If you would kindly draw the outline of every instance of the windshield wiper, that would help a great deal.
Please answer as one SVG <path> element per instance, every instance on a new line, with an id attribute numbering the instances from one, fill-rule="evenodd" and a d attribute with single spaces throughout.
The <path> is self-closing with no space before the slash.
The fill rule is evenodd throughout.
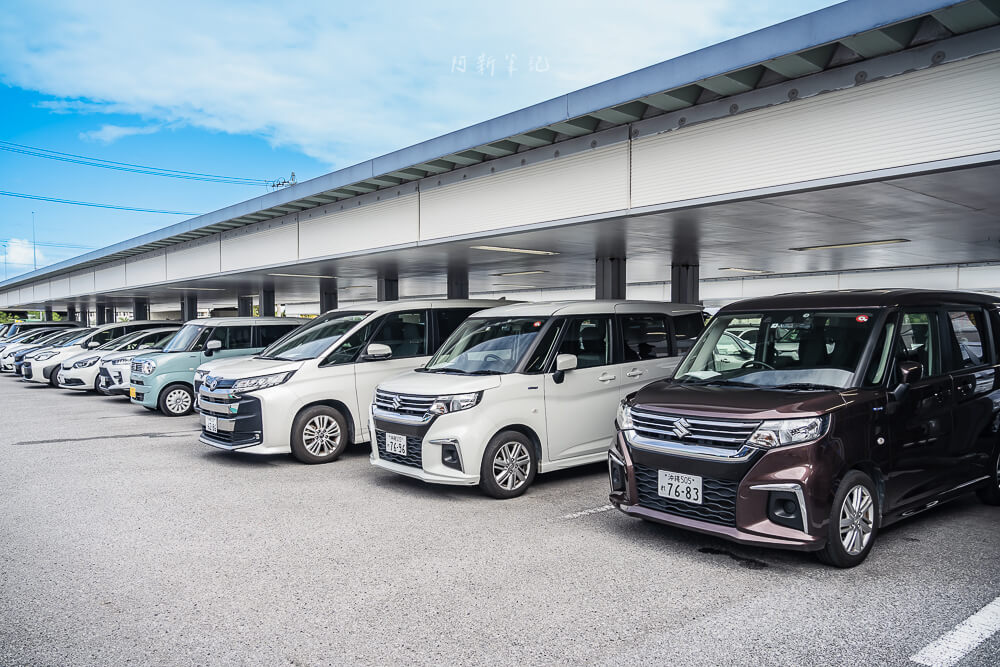
<path id="1" fill-rule="evenodd" d="M 682 384 L 700 386 L 714 385 L 756 388 L 760 386 L 758 385 L 739 381 L 724 379 L 712 379 L 696 382 L 679 382 Z"/>
<path id="2" fill-rule="evenodd" d="M 465 374 L 465 372 L 460 370 L 455 369 L 443 368 L 438 368 L 432 369 L 424 367 L 416 369 L 417 372 L 437 373 L 450 374 Z"/>
<path id="3" fill-rule="evenodd" d="M 463 373 L 469 375 L 503 375 L 504 372 L 496 370 L 481 369 L 481 370 L 472 371 L 468 371 Z"/>
<path id="4" fill-rule="evenodd" d="M 789 383 L 775 386 L 770 388 L 782 390 L 783 389 L 794 390 L 827 390 L 840 391 L 844 388 L 835 386 L 823 384 L 803 382 L 797 383 Z"/>

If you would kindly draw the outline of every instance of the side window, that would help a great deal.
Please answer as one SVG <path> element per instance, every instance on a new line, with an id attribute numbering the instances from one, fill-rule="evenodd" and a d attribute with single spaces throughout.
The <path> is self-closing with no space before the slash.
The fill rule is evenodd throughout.
<path id="1" fill-rule="evenodd" d="M 96 341 L 101 344 L 107 343 L 114 338 L 113 333 L 116 329 L 109 329 L 95 334 L 91 340 Z"/>
<path id="2" fill-rule="evenodd" d="M 577 318 L 570 321 L 560 349 L 559 354 L 575 354 L 578 359 L 578 368 L 588 368 L 611 364 L 611 317 L 607 316 L 600 317 Z"/>
<path id="3" fill-rule="evenodd" d="M 559 337 L 565 322 L 564 320 L 559 320 L 551 325 L 542 340 L 540 340 L 525 368 L 525 373 L 542 373 L 545 369 L 545 365 L 550 353 Z"/>
<path id="4" fill-rule="evenodd" d="M 949 370 L 957 370 L 975 367 L 991 363 L 989 346 L 983 344 L 989 340 L 983 311 L 975 308 L 959 310 L 948 309 L 947 313 L 949 345 L 951 349 Z"/>
<path id="5" fill-rule="evenodd" d="M 905 312 L 902 317 L 898 339 L 897 355 L 897 361 L 914 361 L 923 364 L 925 377 L 935 376 L 941 373 L 938 314 L 935 310 L 925 312 Z"/>
<path id="6" fill-rule="evenodd" d="M 682 355 L 686 353 L 693 345 L 696 339 L 700 334 L 704 328 L 704 317 L 700 312 L 672 317 L 673 321 L 676 341 L 676 353 Z"/>
<path id="7" fill-rule="evenodd" d="M 355 362 L 365 346 L 371 334 L 372 330 L 381 320 L 364 326 L 349 337 L 323 360 L 321 366 L 337 365 Z"/>
<path id="8" fill-rule="evenodd" d="M 253 347 L 258 348 L 266 348 L 278 340 L 289 332 L 298 328 L 298 325 L 281 325 L 257 326 L 253 328 L 255 339 Z"/>
<path id="9" fill-rule="evenodd" d="M 252 327 L 248 325 L 244 326 L 224 326 L 216 327 L 209 340 L 219 340 L 222 344 L 222 349 L 227 350 L 250 349 L 252 344 Z"/>
<path id="10" fill-rule="evenodd" d="M 449 309 L 436 309 L 431 311 L 435 319 L 438 335 L 437 345 L 441 345 L 468 316 L 481 309 L 472 308 L 456 309 Z"/>
<path id="11" fill-rule="evenodd" d="M 384 318 L 382 326 L 369 343 L 386 344 L 392 351 L 392 359 L 422 356 L 427 354 L 426 327 L 426 310 L 395 313 L 388 315 Z"/>
<path id="12" fill-rule="evenodd" d="M 864 378 L 864 385 L 872 387 L 881 385 L 886 377 L 891 373 L 892 355 L 891 351 L 896 327 L 895 317 L 890 317 L 883 328 L 877 341 Z"/>
<path id="13" fill-rule="evenodd" d="M 666 315 L 623 315 L 621 319 L 624 347 L 624 358 L 626 362 L 638 361 L 662 358 L 671 356 L 669 334 Z"/>

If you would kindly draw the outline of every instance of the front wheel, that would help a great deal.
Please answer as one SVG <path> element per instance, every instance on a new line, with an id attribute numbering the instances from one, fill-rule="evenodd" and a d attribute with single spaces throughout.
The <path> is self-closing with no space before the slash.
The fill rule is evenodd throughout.
<path id="1" fill-rule="evenodd" d="M 498 499 L 508 499 L 522 495 L 533 482 L 537 472 L 538 463 L 533 442 L 527 436 L 515 431 L 504 431 L 495 436 L 486 447 L 481 466 L 479 487 L 487 494 Z"/>
<path id="2" fill-rule="evenodd" d="M 327 463 L 336 460 L 345 450 L 348 444 L 348 429 L 345 417 L 337 410 L 329 406 L 319 405 L 304 410 L 297 417 L 292 427 L 291 448 L 293 456 L 301 462 L 309 464 Z"/>
<path id="3" fill-rule="evenodd" d="M 848 473 L 841 483 L 836 494 L 828 524 L 827 546 L 816 554 L 826 564 L 842 568 L 855 567 L 865 560 L 872 548 L 878 531 L 878 498 L 875 486 L 871 479 L 861 471 L 854 470 Z"/>
<path id="4" fill-rule="evenodd" d="M 992 459 L 990 468 L 992 471 L 992 476 L 989 485 L 977 491 L 977 495 L 983 503 L 996 506 L 1000 505 L 1000 447 L 998 447 Z"/>
<path id="5" fill-rule="evenodd" d="M 194 403 L 194 396 L 192 388 L 186 385 L 180 384 L 167 386 L 161 393 L 158 403 L 158 407 L 163 414 L 173 417 L 180 417 L 188 414 L 192 411 Z"/>

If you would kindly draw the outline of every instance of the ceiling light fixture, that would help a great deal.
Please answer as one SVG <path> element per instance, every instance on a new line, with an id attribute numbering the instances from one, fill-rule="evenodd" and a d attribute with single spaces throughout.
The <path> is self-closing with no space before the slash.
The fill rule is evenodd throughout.
<path id="1" fill-rule="evenodd" d="M 804 251 L 830 249 L 846 248 L 868 246 L 894 244 L 910 242 L 909 239 L 898 238 L 894 239 L 889 239 L 870 241 L 856 242 L 835 244 L 811 246 L 790 248 L 790 250 L 797 251 Z"/>
<path id="2" fill-rule="evenodd" d="M 171 290 L 182 291 L 226 291 L 225 288 L 215 288 L 193 287 L 168 287 L 167 289 Z"/>
<path id="3" fill-rule="evenodd" d="M 374 287 L 371 285 L 353 285 L 351 286 L 345 286 L 338 288 L 341 289 L 361 289 Z"/>
<path id="4" fill-rule="evenodd" d="M 527 271 L 505 272 L 493 274 L 495 276 L 507 277 L 510 276 L 515 276 L 532 275 L 548 273 L 548 271 L 544 270 L 525 270 Z"/>
<path id="5" fill-rule="evenodd" d="M 718 270 L 723 271 L 731 271 L 748 273 L 753 274 L 767 274 L 772 273 L 771 271 L 759 269 L 754 269 L 735 267 L 725 267 Z"/>
<path id="6" fill-rule="evenodd" d="M 305 274 L 283 273 L 269 273 L 268 276 L 281 277 L 304 278 L 309 278 L 332 279 L 336 278 L 335 276 L 323 275 Z"/>
<path id="7" fill-rule="evenodd" d="M 482 246 L 472 246 L 471 249 L 524 254 L 549 256 L 560 254 L 558 252 L 529 249 L 514 248 L 480 245 Z"/>
<path id="8" fill-rule="evenodd" d="M 530 289 L 535 289 L 538 287 L 531 285 L 514 284 L 500 283 L 495 283 L 493 287 L 519 288 Z"/>

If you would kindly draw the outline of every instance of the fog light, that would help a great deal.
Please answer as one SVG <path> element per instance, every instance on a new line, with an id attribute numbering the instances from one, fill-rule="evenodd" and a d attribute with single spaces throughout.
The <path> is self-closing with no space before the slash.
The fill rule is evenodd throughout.
<path id="1" fill-rule="evenodd" d="M 612 493 L 625 493 L 627 486 L 626 468 L 623 461 L 615 455 L 614 451 L 609 451 L 608 457 L 609 475 L 609 480 Z"/>
<path id="2" fill-rule="evenodd" d="M 805 530 L 799 507 L 798 500 L 793 491 L 773 491 L 769 492 L 768 511 L 768 517 L 773 523 L 799 530 Z"/>
<path id="3" fill-rule="evenodd" d="M 464 472 L 458 446 L 458 440 L 447 439 L 445 440 L 434 440 L 430 442 L 441 446 L 441 461 L 444 466 L 453 469 Z"/>

